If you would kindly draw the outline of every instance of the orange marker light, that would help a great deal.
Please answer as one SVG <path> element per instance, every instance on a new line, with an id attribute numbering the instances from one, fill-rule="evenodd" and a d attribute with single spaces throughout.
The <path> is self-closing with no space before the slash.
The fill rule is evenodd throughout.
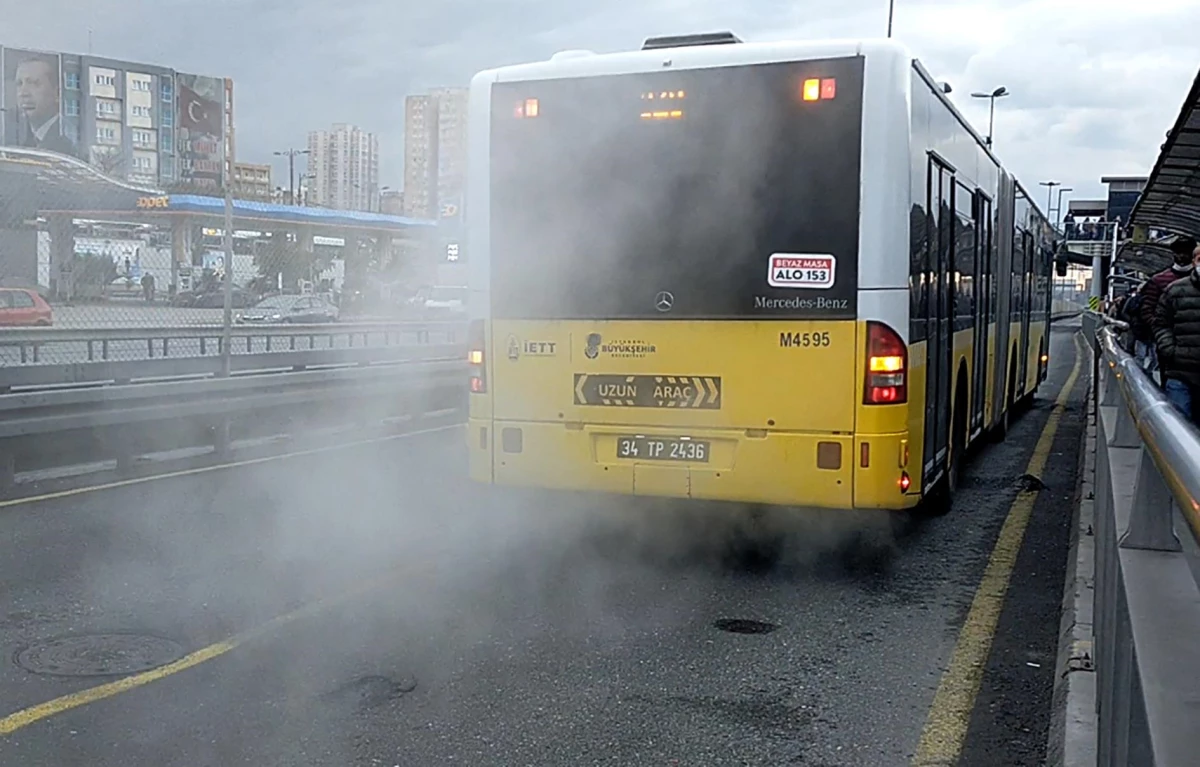
<path id="1" fill-rule="evenodd" d="M 816 79 L 806 79 L 803 84 L 802 94 L 804 101 L 815 101 L 820 99 L 820 80 Z"/>
<path id="2" fill-rule="evenodd" d="M 833 78 L 827 78 L 820 81 L 820 99 L 831 99 L 835 98 L 836 92 L 836 80 Z"/>
<path id="3" fill-rule="evenodd" d="M 530 118 L 537 117 L 539 113 L 539 101 L 535 98 L 530 98 L 525 101 L 524 110 L 525 116 Z"/>

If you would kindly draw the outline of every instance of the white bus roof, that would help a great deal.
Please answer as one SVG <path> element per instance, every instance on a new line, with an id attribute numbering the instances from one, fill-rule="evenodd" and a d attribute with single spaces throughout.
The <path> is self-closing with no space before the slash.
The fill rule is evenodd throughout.
<path id="1" fill-rule="evenodd" d="M 912 56 L 907 48 L 892 39 L 846 40 L 821 40 L 708 44 L 596 54 L 585 51 L 565 51 L 545 61 L 507 66 L 483 71 L 475 76 L 479 83 L 508 82 L 638 73 L 652 71 L 710 68 L 767 63 L 861 56 L 892 56 L 911 62 Z"/>

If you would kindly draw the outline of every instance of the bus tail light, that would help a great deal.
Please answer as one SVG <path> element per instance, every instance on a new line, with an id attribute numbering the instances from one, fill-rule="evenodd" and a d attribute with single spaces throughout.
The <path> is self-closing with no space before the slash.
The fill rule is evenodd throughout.
<path id="1" fill-rule="evenodd" d="M 884 323 L 869 321 L 867 325 L 866 368 L 864 391 L 864 404 L 902 404 L 907 402 L 907 368 L 908 358 L 907 347 L 897 332 Z"/>
<path id="2" fill-rule="evenodd" d="M 486 340 L 483 320 L 471 320 L 468 332 L 468 361 L 470 373 L 470 392 L 474 394 L 483 394 L 487 392 L 486 360 L 485 345 Z"/>

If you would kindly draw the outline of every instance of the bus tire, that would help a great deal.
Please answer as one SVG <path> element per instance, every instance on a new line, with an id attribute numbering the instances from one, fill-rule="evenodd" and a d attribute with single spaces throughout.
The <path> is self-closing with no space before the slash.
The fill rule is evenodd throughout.
<path id="1" fill-rule="evenodd" d="M 1016 369 L 1015 359 L 1010 364 L 1006 387 L 1002 393 L 1003 401 L 1002 412 L 993 430 L 993 442 L 1001 442 L 1006 438 L 1010 429 L 1013 407 L 1012 393 L 1015 391 Z"/>
<path id="2" fill-rule="evenodd" d="M 1009 408 L 1005 405 L 996 423 L 993 427 L 991 433 L 991 441 L 995 443 L 1003 442 L 1006 438 L 1009 430 L 1009 423 L 1010 419 Z"/>
<path id="3" fill-rule="evenodd" d="M 956 385 L 956 392 L 951 422 L 952 426 L 950 437 L 949 463 L 946 482 L 947 500 L 951 501 L 961 482 L 963 465 L 967 454 L 966 445 L 968 434 L 966 412 L 967 414 L 966 375 L 960 371 Z"/>

